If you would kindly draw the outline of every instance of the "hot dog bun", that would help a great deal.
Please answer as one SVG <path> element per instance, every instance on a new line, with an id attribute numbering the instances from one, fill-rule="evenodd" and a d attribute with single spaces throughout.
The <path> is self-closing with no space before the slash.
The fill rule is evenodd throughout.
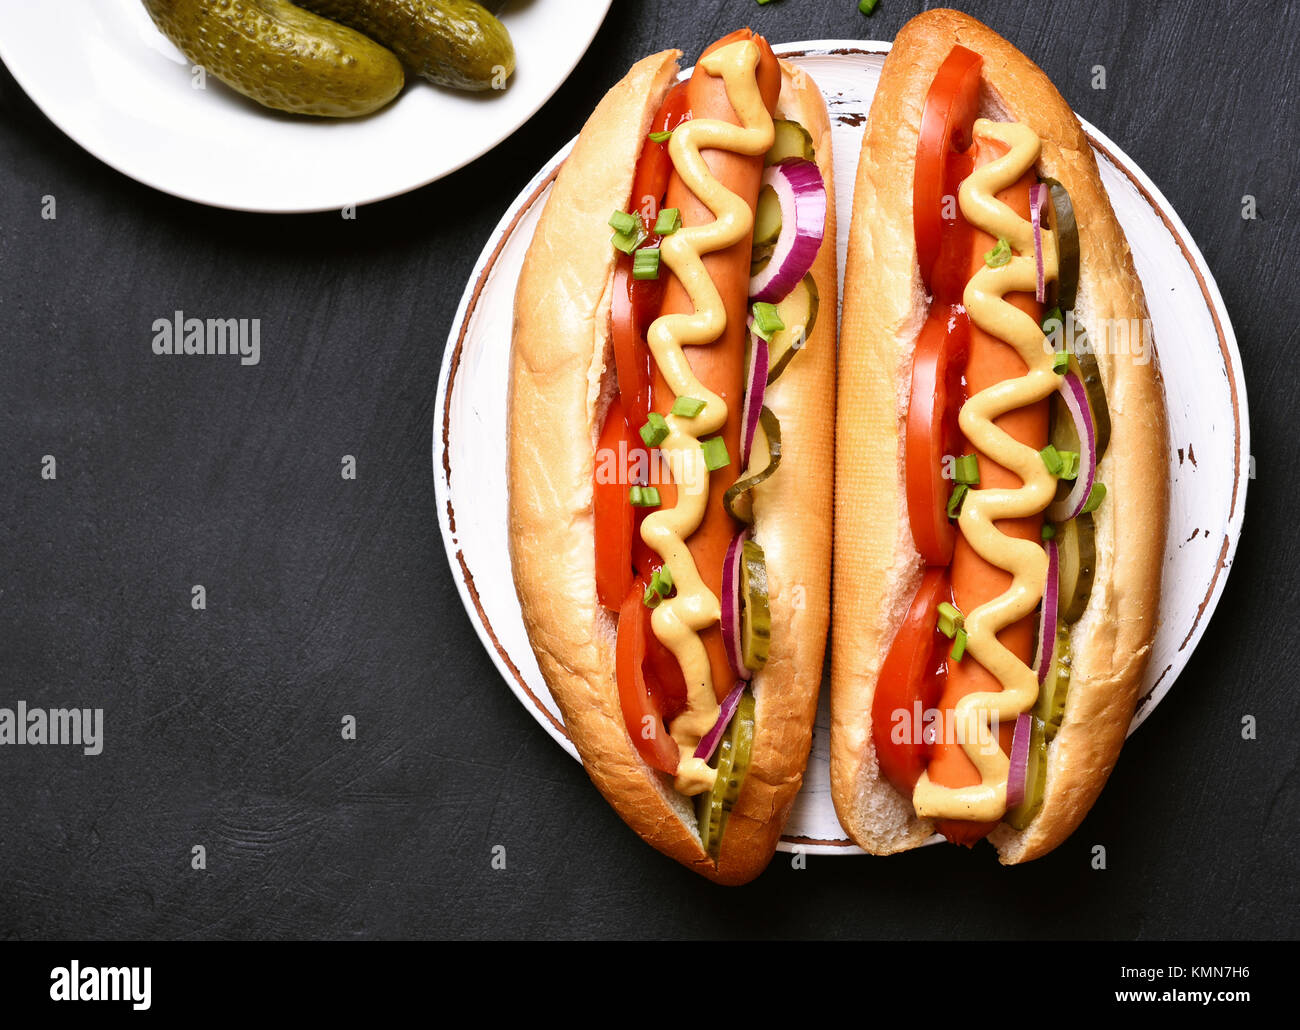
<path id="1" fill-rule="evenodd" d="M 839 388 L 835 524 L 835 596 L 832 671 L 832 789 L 839 819 L 862 848 L 881 855 L 916 847 L 933 835 L 934 823 L 916 818 L 910 798 L 899 793 L 879 772 L 872 740 L 871 713 L 876 677 L 920 581 L 923 563 L 913 544 L 907 513 L 902 454 L 911 354 L 928 309 L 913 232 L 913 179 L 919 127 L 927 92 L 940 64 L 957 43 L 983 56 L 981 116 L 1027 123 L 1043 141 L 1038 171 L 1061 181 L 1073 200 L 1079 223 L 1081 266 L 1076 309 L 1084 325 L 1147 317 L 1145 300 L 1124 235 L 1106 196 L 1090 146 L 1072 110 L 1039 68 L 991 29 L 958 11 L 934 10 L 914 18 L 900 32 L 885 65 L 871 111 L 858 170 L 846 278 Z M 1002 824 L 990 836 L 1005 864 L 1027 861 L 1048 852 L 1075 830 L 1102 789 L 1124 741 L 1156 630 L 1168 499 L 1168 442 L 1162 385 L 1154 354 L 1148 363 L 1099 349 L 1096 355 L 1112 418 L 1112 440 L 1097 470 L 1109 493 L 1096 513 L 1097 557 L 1094 585 L 1085 613 L 1071 628 L 1072 676 L 1062 728 L 1049 747 L 1045 799 L 1039 814 L 1023 833 Z"/>
<path id="2" fill-rule="evenodd" d="M 834 396 L 836 289 L 834 210 L 830 208 L 822 248 L 813 269 L 823 306 L 804 350 L 768 390 L 764 402 L 781 420 L 784 455 L 780 469 L 754 492 L 755 536 L 766 553 L 772 632 L 769 661 L 753 680 L 756 708 L 752 763 L 728 822 L 716 867 L 701 845 L 693 803 L 673 790 L 671 780 L 644 764 L 625 726 L 614 673 L 616 618 L 598 603 L 595 582 L 592 480 L 596 441 L 615 385 L 609 323 L 614 255 L 607 218 L 627 206 L 635 164 L 654 113 L 675 79 L 679 52 L 668 51 L 643 59 L 608 93 L 591 116 L 557 178 L 529 249 L 517 289 L 509 393 L 509 530 L 514 578 L 528 634 L 544 677 L 591 778 L 628 825 L 659 850 L 716 882 L 738 885 L 755 877 L 770 859 L 799 786 L 809 750 L 828 622 L 833 421 L 826 414 Z M 796 119 L 810 131 L 826 183 L 832 181 L 830 128 L 823 98 L 809 78 L 784 65 L 778 116 Z"/>

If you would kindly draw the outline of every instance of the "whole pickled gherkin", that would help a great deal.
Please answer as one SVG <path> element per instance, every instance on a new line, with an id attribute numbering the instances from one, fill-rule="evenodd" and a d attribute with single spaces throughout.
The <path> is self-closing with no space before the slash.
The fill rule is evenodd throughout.
<path id="1" fill-rule="evenodd" d="M 192 62 L 232 88 L 264 106 L 293 113 L 332 117 L 350 117 L 368 114 L 390 102 L 404 86 L 404 72 L 397 56 L 361 33 L 317 15 L 285 0 L 143 0 L 146 10 L 160 30 Z"/>
<path id="2" fill-rule="evenodd" d="M 506 27 L 481 4 L 470 0 L 298 0 L 304 7 L 322 16 L 352 27 L 391 49 L 411 71 L 439 85 L 474 91 L 504 88 L 516 65 L 513 45 Z"/>

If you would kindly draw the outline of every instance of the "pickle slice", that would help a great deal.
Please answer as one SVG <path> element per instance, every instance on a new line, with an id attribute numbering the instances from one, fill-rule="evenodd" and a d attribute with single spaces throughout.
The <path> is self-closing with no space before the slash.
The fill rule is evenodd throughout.
<path id="1" fill-rule="evenodd" d="M 1085 610 L 1093 585 L 1096 560 L 1095 525 L 1091 512 L 1082 514 L 1056 527 L 1059 562 L 1059 608 L 1061 621 L 1067 625 L 1077 621 Z"/>
<path id="2" fill-rule="evenodd" d="M 717 757 L 717 774 L 712 790 L 706 795 L 702 795 L 699 810 L 700 833 L 705 850 L 716 861 L 729 812 L 737 800 L 750 764 L 754 734 L 755 700 L 748 688 L 742 695 L 735 714 L 719 746 Z"/>
<path id="3" fill-rule="evenodd" d="M 1059 389 L 1050 399 L 1050 443 L 1059 451 L 1067 451 L 1080 452 L 1080 441 L 1074 420 Z"/>
<path id="4" fill-rule="evenodd" d="M 1080 441 L 1076 425 L 1061 393 L 1058 391 L 1051 396 L 1049 404 L 1050 431 L 1049 442 L 1059 451 L 1081 452 Z M 1058 479 L 1054 503 L 1061 502 L 1068 496 L 1074 485 L 1075 480 Z M 1074 365 L 1073 355 L 1070 364 Z M 1079 475 L 1085 474 L 1081 469 Z"/>
<path id="5" fill-rule="evenodd" d="M 1108 445 L 1111 431 L 1109 412 L 1097 361 L 1090 349 L 1085 349 L 1080 354 L 1071 353 L 1069 360 L 1069 371 L 1078 376 L 1085 388 L 1094 425 L 1096 453 L 1096 461 L 1100 461 Z M 1081 451 L 1077 427 L 1063 398 L 1059 391 L 1051 397 L 1050 412 L 1050 442 L 1059 450 Z M 1072 481 L 1062 481 L 1059 485 L 1055 500 L 1063 500 L 1073 487 Z"/>
<path id="6" fill-rule="evenodd" d="M 1034 717 L 1043 721 L 1047 741 L 1053 740 L 1061 725 L 1069 687 L 1071 671 L 1071 660 L 1068 630 L 1063 626 L 1057 626 L 1052 665 L 1040 690 L 1033 712 Z"/>
<path id="7" fill-rule="evenodd" d="M 753 245 L 757 253 L 762 248 L 769 248 L 777 242 L 782 226 L 782 214 L 779 201 L 774 190 L 769 186 L 764 185 L 760 192 L 755 213 Z"/>
<path id="8" fill-rule="evenodd" d="M 729 731 L 718 746 L 718 775 L 710 792 L 701 796 L 703 800 L 699 814 L 699 834 L 708 853 L 715 861 L 718 856 L 718 845 L 722 843 L 723 829 L 723 797 L 727 784 L 731 782 L 732 767 L 736 765 L 736 742 Z M 740 715 L 740 708 L 735 713 Z"/>
<path id="9" fill-rule="evenodd" d="M 723 502 L 729 513 L 738 520 L 747 523 L 753 523 L 752 500 L 749 492 L 772 475 L 781 463 L 781 434 L 779 421 L 771 410 L 765 406 L 760 410 L 760 423 L 751 447 L 750 462 L 744 474 L 724 493 Z"/>
<path id="10" fill-rule="evenodd" d="M 1051 306 L 1059 307 L 1063 313 L 1075 307 L 1078 284 L 1080 257 L 1079 234 L 1073 206 L 1067 191 L 1056 179 L 1046 177 L 1041 180 L 1049 187 L 1050 203 L 1047 208 L 1050 227 L 1055 236 L 1058 255 L 1058 276 L 1052 288 Z"/>
<path id="11" fill-rule="evenodd" d="M 756 541 L 750 539 L 743 542 L 740 574 L 742 659 L 747 668 L 757 671 L 766 663 L 769 653 L 771 624 L 765 558 L 762 548 Z"/>
<path id="12" fill-rule="evenodd" d="M 1109 441 L 1111 426 L 1108 407 L 1097 361 L 1089 343 L 1085 343 L 1079 352 L 1070 354 L 1068 370 L 1078 376 L 1085 388 L 1094 424 L 1097 461 L 1101 460 Z M 1079 450 L 1079 440 L 1076 426 L 1063 399 L 1058 392 L 1052 399 L 1051 410 L 1051 442 L 1059 449 Z"/>
<path id="13" fill-rule="evenodd" d="M 810 134 L 798 122 L 777 118 L 774 122 L 775 138 L 774 143 L 765 156 L 764 165 L 771 165 L 790 158 L 809 160 L 815 160 L 815 151 Z"/>
<path id="14" fill-rule="evenodd" d="M 819 297 L 814 278 L 810 271 L 787 297 L 777 304 L 777 310 L 785 328 L 774 333 L 769 343 L 769 360 L 768 385 L 775 381 L 805 344 L 815 325 L 819 307 Z"/>
<path id="15" fill-rule="evenodd" d="M 755 700 L 751 691 L 747 689 L 743 692 L 728 734 L 733 739 L 734 749 L 732 765 L 723 790 L 724 828 L 726 813 L 733 808 L 737 800 L 750 764 L 755 730 Z"/>
<path id="16" fill-rule="evenodd" d="M 735 744 L 729 730 L 717 747 L 717 775 L 710 793 L 701 796 L 699 819 L 702 842 L 707 852 L 716 860 L 720 841 L 724 814 L 723 794 L 730 779 L 734 763 Z"/>
<path id="17" fill-rule="evenodd" d="M 1089 349 L 1072 359 L 1072 369 L 1079 375 L 1087 394 L 1093 417 L 1096 437 L 1097 459 L 1099 462 L 1107 447 L 1111 433 L 1111 423 L 1108 406 L 1100 375 L 1098 363 L 1094 354 Z"/>
<path id="18" fill-rule="evenodd" d="M 1035 716 L 1031 716 L 1031 733 L 1028 757 L 1025 794 L 1021 803 L 1008 810 L 1004 818 L 1007 823 L 1017 830 L 1024 830 L 1037 814 L 1043 803 L 1047 766 L 1046 754 L 1047 742 L 1044 722 Z"/>

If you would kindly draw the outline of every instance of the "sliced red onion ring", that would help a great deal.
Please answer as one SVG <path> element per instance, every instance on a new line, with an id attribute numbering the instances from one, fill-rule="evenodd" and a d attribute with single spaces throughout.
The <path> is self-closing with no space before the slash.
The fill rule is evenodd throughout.
<path id="1" fill-rule="evenodd" d="M 721 738 L 738 707 L 746 684 L 742 679 L 736 683 L 721 704 L 719 717 L 713 727 L 701 740 L 694 754 L 695 758 L 707 761 L 711 759 L 719 743 Z"/>
<path id="2" fill-rule="evenodd" d="M 1044 182 L 1031 187 L 1030 196 L 1031 219 L 1033 231 L 1036 267 L 1036 302 L 1045 303 L 1046 298 L 1044 262 L 1042 240 L 1041 210 L 1049 195 L 1048 188 Z"/>
<path id="3" fill-rule="evenodd" d="M 787 159 L 765 169 L 762 182 L 774 190 L 781 210 L 782 225 L 769 262 L 762 270 L 751 278 L 749 292 L 752 300 L 775 303 L 787 296 L 811 269 L 822 242 L 827 214 L 827 201 L 825 185 L 816 162 L 800 159 Z"/>
<path id="4" fill-rule="evenodd" d="M 1010 765 L 1007 788 L 1007 805 L 1008 809 L 1021 804 L 1025 796 L 1027 781 L 1028 761 L 1032 731 L 1032 721 L 1029 712 L 1019 714 L 1016 722 L 1010 756 Z"/>
<path id="5" fill-rule="evenodd" d="M 750 363 L 744 400 L 741 425 L 742 430 L 740 463 L 742 470 L 748 466 L 751 447 L 759 424 L 769 369 L 769 344 L 756 332 L 751 332 Z"/>
<path id="6" fill-rule="evenodd" d="M 1048 517 L 1056 522 L 1063 522 L 1076 517 L 1081 513 L 1091 492 L 1096 476 L 1096 430 L 1085 386 L 1075 372 L 1067 372 L 1060 386 L 1062 396 L 1074 422 L 1080 444 L 1079 473 L 1069 494 L 1062 500 L 1053 503 L 1047 510 Z"/>
<path id="7" fill-rule="evenodd" d="M 721 628 L 727 652 L 733 672 L 742 680 L 749 680 L 754 673 L 745 666 L 740 633 L 741 604 L 740 591 L 740 572 L 743 544 L 750 534 L 746 529 L 735 536 L 728 547 L 724 561 L 721 595 Z"/>
<path id="8" fill-rule="evenodd" d="M 1044 682 L 1053 661 L 1059 608 L 1059 549 L 1054 539 L 1045 542 L 1048 559 L 1048 566 L 1044 596 L 1040 608 L 1040 616 L 1038 628 L 1038 649 L 1035 664 L 1040 688 Z"/>

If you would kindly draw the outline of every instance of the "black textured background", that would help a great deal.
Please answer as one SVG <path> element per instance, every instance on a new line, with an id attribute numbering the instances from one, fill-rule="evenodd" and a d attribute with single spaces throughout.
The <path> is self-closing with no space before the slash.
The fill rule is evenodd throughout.
<path id="1" fill-rule="evenodd" d="M 998 868 L 992 849 L 934 848 L 886 860 L 811 857 L 801 872 L 783 854 L 754 886 L 716 889 L 639 843 L 505 687 L 463 613 L 438 534 L 430 460 L 431 419 L 439 364 L 457 301 L 482 244 L 509 201 L 637 56 L 672 45 L 694 55 L 716 36 L 748 22 L 777 41 L 833 37 L 889 39 L 920 4 L 886 0 L 869 20 L 848 0 L 619 0 L 569 84 L 502 147 L 445 180 L 357 215 L 257 216 L 207 209 L 157 193 L 110 170 L 61 135 L 0 70 L 0 704 L 103 706 L 106 748 L 92 759 L 73 748 L 0 748 L 0 935 L 19 938 L 258 937 L 1295 937 L 1297 902 L 1295 461 L 1296 267 L 1297 5 L 1284 3 L 964 3 L 1040 63 L 1076 108 L 1134 158 L 1171 200 L 1204 252 L 1233 318 L 1245 367 L 1258 478 L 1250 484 L 1246 530 L 1219 610 L 1178 686 L 1127 747 L 1107 792 L 1078 833 L 1052 856 L 1016 871 Z M 151 322 L 174 311 L 262 318 L 262 364 L 251 369 L 224 358 L 169 360 L 151 355 Z M 358 717 L 359 740 L 340 740 L 342 714 Z M 340 456 L 357 455 L 358 480 L 340 479 Z M 1092 844 L 1107 845 L 1107 870 L 1089 868 Z M 58 481 L 39 478 L 45 453 L 58 457 Z M 207 587 L 207 611 L 190 610 L 193 583 Z M 58 220 L 40 219 L 42 195 L 57 196 Z M 1245 713 L 1258 717 L 1258 741 L 1240 739 Z M 207 847 L 207 871 L 190 870 L 192 845 Z M 1242 195 L 1257 196 L 1259 219 L 1242 220 Z M 1096 63 L 1107 66 L 1107 90 L 1088 86 Z M 495 844 L 507 847 L 507 869 L 489 867 Z"/>

